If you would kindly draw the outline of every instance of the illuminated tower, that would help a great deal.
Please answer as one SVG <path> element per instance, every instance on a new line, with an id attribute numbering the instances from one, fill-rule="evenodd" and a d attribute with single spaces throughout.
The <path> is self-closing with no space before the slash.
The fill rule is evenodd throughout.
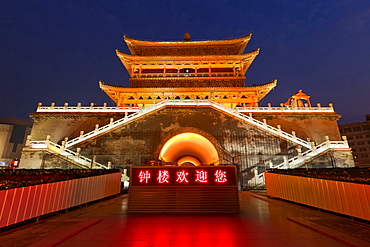
<path id="1" fill-rule="evenodd" d="M 44 106 L 40 103 L 35 113 L 31 114 L 34 123 L 31 134 L 28 138 L 20 163 L 23 168 L 66 168 L 77 166 L 81 168 L 93 167 L 104 168 L 114 167 L 124 169 L 134 166 L 147 165 L 178 166 L 187 165 L 198 166 L 237 165 L 239 172 L 239 183 L 242 187 L 263 184 L 262 172 L 269 168 L 322 167 L 329 166 L 346 167 L 354 165 L 350 149 L 346 140 L 341 138 L 337 123 L 340 115 L 335 112 L 333 107 L 312 106 L 310 97 L 301 90 L 280 106 L 272 107 L 270 103 L 263 107 L 258 104 L 277 84 L 276 80 L 260 85 L 245 86 L 246 73 L 260 50 L 243 53 L 251 37 L 250 34 L 237 39 L 209 41 L 190 41 L 190 34 L 185 34 L 183 41 L 142 41 L 123 37 L 132 55 L 116 51 L 117 55 L 130 75 L 130 87 L 115 86 L 99 82 L 100 88 L 115 102 L 115 106 L 98 106 L 93 103 L 89 106 L 71 106 L 67 103 L 63 106 Z"/>

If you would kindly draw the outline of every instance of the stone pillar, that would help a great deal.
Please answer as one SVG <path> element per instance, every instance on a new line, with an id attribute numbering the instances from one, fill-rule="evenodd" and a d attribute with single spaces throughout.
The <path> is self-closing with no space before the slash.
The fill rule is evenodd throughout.
<path id="1" fill-rule="evenodd" d="M 22 152 L 19 164 L 19 168 L 22 169 L 41 169 L 42 167 L 44 156 L 44 155 L 43 151 L 33 151 L 29 149 L 24 149 Z"/>

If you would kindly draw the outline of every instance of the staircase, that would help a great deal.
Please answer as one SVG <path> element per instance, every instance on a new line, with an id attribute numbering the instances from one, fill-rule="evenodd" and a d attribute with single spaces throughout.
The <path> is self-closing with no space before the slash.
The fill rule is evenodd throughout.
<path id="1" fill-rule="evenodd" d="M 94 130 L 85 134 L 82 133 L 79 137 L 67 141 L 65 146 L 68 148 L 77 144 L 85 141 L 102 135 L 132 121 L 150 113 L 157 110 L 170 106 L 209 106 L 233 116 L 259 128 L 281 138 L 307 148 L 311 148 L 311 144 L 304 140 L 296 137 L 294 133 L 290 134 L 281 130 L 280 128 L 276 128 L 267 124 L 265 121 L 262 122 L 244 114 L 239 112 L 234 109 L 212 101 L 202 100 L 166 100 L 148 107 L 140 108 L 137 112 L 130 115 L 125 114 L 125 117 L 115 121 L 112 121 L 108 124 L 99 128 L 99 126 Z"/>
<path id="2" fill-rule="evenodd" d="M 215 108 L 234 116 L 257 127 L 285 140 L 295 143 L 299 145 L 307 148 L 311 148 L 311 144 L 309 142 L 299 138 L 295 136 L 295 133 L 290 134 L 281 130 L 280 127 L 276 128 L 267 124 L 265 120 L 262 122 L 250 116 L 248 116 L 242 113 L 239 113 L 237 109 L 234 109 L 215 102 L 210 102 L 210 105 Z"/>
<path id="3" fill-rule="evenodd" d="M 96 168 L 105 169 L 109 169 L 108 166 L 103 165 L 97 162 L 94 162 L 92 160 L 73 151 L 65 148 L 64 146 L 60 145 L 57 144 L 47 139 L 48 140 L 42 141 L 29 141 L 24 149 L 25 150 L 30 149 L 35 150 L 39 149 L 46 151 L 51 154 L 60 156 L 61 158 L 82 169 L 90 169 L 93 162 L 93 168 L 95 166 Z"/>
<path id="4" fill-rule="evenodd" d="M 316 146 L 312 143 L 312 149 L 310 149 L 305 152 L 293 157 L 286 161 L 275 166 L 274 167 L 270 161 L 270 168 L 275 169 L 287 168 L 291 169 L 293 168 L 297 168 L 305 164 L 306 163 L 311 161 L 318 156 L 323 154 L 329 151 L 334 151 L 338 150 L 349 149 L 348 143 L 346 139 L 344 137 L 344 141 L 330 141 L 327 137 L 327 140 L 320 144 Z M 262 183 L 264 182 L 263 173 L 264 172 L 261 173 L 256 175 L 255 179 L 256 179 L 255 183 Z"/>

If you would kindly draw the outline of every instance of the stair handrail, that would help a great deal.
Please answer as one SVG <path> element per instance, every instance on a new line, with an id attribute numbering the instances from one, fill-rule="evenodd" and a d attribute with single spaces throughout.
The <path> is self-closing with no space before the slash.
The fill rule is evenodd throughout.
<path id="1" fill-rule="evenodd" d="M 102 134 L 119 126 L 123 123 L 125 123 L 150 112 L 160 109 L 166 106 L 177 105 L 177 106 L 186 105 L 207 105 L 212 106 L 218 109 L 233 115 L 258 127 L 268 131 L 276 136 L 281 137 L 298 144 L 307 148 L 312 148 L 309 142 L 299 138 L 292 134 L 290 134 L 272 126 L 239 112 L 236 108 L 228 107 L 210 100 L 165 100 L 148 107 L 143 107 L 139 109 L 139 111 L 129 115 L 125 115 L 125 117 L 109 123 L 103 126 L 79 136 L 66 142 L 66 147 L 72 146 L 80 142 L 88 139 Z"/>
<path id="2" fill-rule="evenodd" d="M 240 113 L 235 109 L 231 108 L 215 102 L 210 103 L 217 108 L 225 111 L 235 116 L 255 125 L 265 130 L 267 130 L 277 136 L 282 137 L 298 144 L 307 148 L 311 149 L 312 147 L 309 142 L 295 136 L 296 135 L 290 134 L 288 133 L 265 123 L 244 114 Z"/>
<path id="3" fill-rule="evenodd" d="M 327 140 L 316 146 L 312 149 L 310 149 L 301 154 L 300 154 L 289 159 L 287 161 L 271 167 L 273 169 L 279 169 L 285 165 L 290 164 L 297 160 L 301 159 L 298 164 L 288 167 L 290 168 L 294 168 L 301 165 L 303 161 L 304 162 L 307 162 L 307 160 L 311 159 L 317 156 L 330 149 L 338 149 L 349 148 L 348 143 L 347 141 L 331 141 Z M 257 176 L 260 178 L 264 175 L 261 173 Z M 313 153 L 315 155 L 308 157 L 307 157 L 308 155 Z M 308 158 L 306 159 L 302 159 L 302 158 L 306 157 Z"/>
<path id="4" fill-rule="evenodd" d="M 123 123 L 128 122 L 135 118 L 143 115 L 155 110 L 163 107 L 166 105 L 166 101 L 162 101 L 162 102 L 153 105 L 149 107 L 143 107 L 139 109 L 139 111 L 129 115 L 125 115 L 125 117 L 119 119 L 108 124 L 91 131 L 79 136 L 79 137 L 70 140 L 66 142 L 66 147 L 70 147 L 83 140 L 86 140 L 90 138 L 95 136 L 100 135 L 106 131 L 113 129 L 119 126 Z"/>
<path id="5" fill-rule="evenodd" d="M 44 148 L 63 156 L 67 158 L 68 159 L 80 164 L 80 165 L 84 166 L 86 166 L 75 160 L 68 157 L 69 154 L 72 157 L 77 157 L 87 163 L 91 164 L 92 160 L 89 158 L 79 154 L 80 153 L 75 152 L 49 140 L 44 140 L 46 141 L 30 141 L 30 147 L 33 148 Z M 97 162 L 94 162 L 94 165 L 104 169 L 108 169 L 108 167 L 101 164 Z"/>

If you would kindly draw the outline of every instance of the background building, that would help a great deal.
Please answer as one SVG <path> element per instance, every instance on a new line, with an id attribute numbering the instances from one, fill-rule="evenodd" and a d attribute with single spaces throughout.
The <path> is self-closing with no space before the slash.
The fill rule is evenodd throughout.
<path id="1" fill-rule="evenodd" d="M 347 136 L 347 138 L 349 145 L 352 149 L 354 159 L 356 166 L 370 166 L 370 114 L 366 114 L 366 122 L 360 122 L 340 125 L 339 127 L 341 134 Z"/>
<path id="2" fill-rule="evenodd" d="M 26 136 L 30 134 L 32 126 L 32 121 L 24 119 L 7 117 L 0 117 L 0 167 L 4 168 L 6 167 L 10 167 L 12 163 L 12 160 L 19 160 L 21 156 L 21 152 L 24 146 L 25 140 L 26 140 Z"/>

